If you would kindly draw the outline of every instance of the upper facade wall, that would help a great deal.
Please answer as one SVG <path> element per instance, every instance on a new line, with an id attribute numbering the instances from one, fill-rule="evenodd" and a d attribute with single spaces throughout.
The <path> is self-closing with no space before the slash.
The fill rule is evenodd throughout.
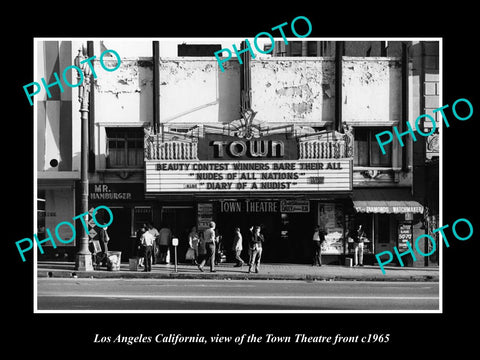
<path id="1" fill-rule="evenodd" d="M 305 57 L 256 59 L 251 59 L 251 107 L 257 112 L 256 119 L 270 123 L 300 123 L 315 126 L 327 126 L 333 123 L 335 115 L 335 65 L 333 58 Z M 241 79 L 240 64 L 234 59 L 224 63 L 225 71 L 221 72 L 215 59 L 203 58 L 171 58 L 160 60 L 160 121 L 164 123 L 188 123 L 192 124 L 213 123 L 227 123 L 240 118 L 240 87 Z M 344 57 L 342 67 L 343 74 L 342 89 L 342 120 L 355 125 L 395 125 L 401 117 L 401 66 L 399 58 L 372 58 Z"/>
<path id="2" fill-rule="evenodd" d="M 354 125 L 395 125 L 401 118 L 402 97 L 401 78 L 401 63 L 399 58 L 351 57 L 344 57 L 342 65 L 342 120 L 347 123 Z"/>
<path id="3" fill-rule="evenodd" d="M 217 60 L 203 57 L 195 58 L 182 58 L 160 59 L 160 122 L 165 123 L 186 123 L 194 125 L 204 123 L 227 123 L 240 118 L 240 64 L 236 61 L 224 62 L 225 72 L 220 71 Z"/>
<path id="4" fill-rule="evenodd" d="M 138 59 L 122 59 L 121 65 L 116 71 L 108 72 L 102 69 L 98 60 L 94 62 L 95 68 L 98 76 L 95 80 L 95 88 L 94 92 L 95 100 L 94 106 L 95 112 L 95 121 L 103 123 L 106 122 L 125 123 L 138 122 L 142 123 L 151 122 L 153 118 L 153 63 L 151 58 L 145 59 L 140 58 Z M 106 66 L 115 66 L 106 64 Z"/>
<path id="5" fill-rule="evenodd" d="M 251 61 L 252 103 L 252 108 L 258 112 L 256 119 L 271 122 L 297 123 L 301 122 L 314 123 L 318 125 L 324 125 L 334 121 L 335 87 L 335 65 L 333 59 L 313 58 L 287 58 L 283 57 Z"/>

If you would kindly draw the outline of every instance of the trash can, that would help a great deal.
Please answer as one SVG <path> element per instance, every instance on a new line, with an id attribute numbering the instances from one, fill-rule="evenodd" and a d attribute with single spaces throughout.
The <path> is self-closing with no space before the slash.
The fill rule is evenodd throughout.
<path id="1" fill-rule="evenodd" d="M 345 266 L 350 267 L 354 266 L 353 265 L 353 259 L 349 257 L 346 257 L 345 260 Z"/>
<path id="2" fill-rule="evenodd" d="M 139 259 L 137 258 L 130 258 L 129 261 L 129 270 L 132 271 L 137 271 L 138 267 Z"/>
<path id="3" fill-rule="evenodd" d="M 110 271 L 116 271 L 120 270 L 121 258 L 121 252 L 119 251 L 108 251 L 107 254 L 107 270 Z"/>

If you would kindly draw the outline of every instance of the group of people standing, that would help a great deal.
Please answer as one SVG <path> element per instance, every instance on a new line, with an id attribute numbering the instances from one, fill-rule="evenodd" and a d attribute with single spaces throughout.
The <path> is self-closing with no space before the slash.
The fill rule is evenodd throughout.
<path id="1" fill-rule="evenodd" d="M 364 243 L 367 241 L 366 233 L 361 224 L 356 227 L 354 225 L 348 233 L 347 237 L 352 244 L 353 242 L 354 256 L 354 266 L 363 266 Z M 325 240 L 326 230 L 322 227 L 315 225 L 312 239 L 313 253 L 313 257 L 312 266 L 322 266 L 321 249 L 322 244 Z"/>
<path id="2" fill-rule="evenodd" d="M 203 236 L 200 236 L 195 227 L 192 228 L 188 237 L 189 241 L 189 248 L 187 251 L 187 256 L 189 252 L 194 254 L 192 259 L 202 273 L 205 265 L 208 262 L 210 266 L 210 272 L 216 272 L 215 268 L 217 249 L 220 244 L 220 237 L 215 230 L 216 225 L 213 221 L 209 223 L 209 227 L 203 231 Z M 257 274 L 259 272 L 261 256 L 262 256 L 262 245 L 265 239 L 263 235 L 260 231 L 260 226 L 250 226 L 248 234 L 249 260 L 248 262 L 249 266 L 248 272 L 250 273 L 253 269 Z M 240 229 L 238 226 L 235 231 L 232 249 L 235 255 L 236 267 L 242 267 L 246 262 L 240 257 L 243 250 L 243 237 Z"/>
<path id="3" fill-rule="evenodd" d="M 144 224 L 137 230 L 137 241 L 136 245 L 137 255 L 139 258 L 139 266 L 144 267 L 144 271 L 147 272 L 151 271 L 152 264 L 158 263 L 163 264 L 167 263 L 167 256 L 172 237 L 172 231 L 166 226 L 161 228 L 160 231 L 155 228 L 152 223 L 149 222 Z"/>
<path id="4" fill-rule="evenodd" d="M 137 255 L 140 259 L 139 264 L 146 272 L 151 271 L 152 264 L 166 264 L 168 251 L 172 238 L 172 231 L 165 226 L 158 230 L 150 222 L 144 224 L 137 232 Z M 202 232 L 198 232 L 196 226 L 192 227 L 188 236 L 188 248 L 185 258 L 192 261 L 202 273 L 205 264 L 209 263 L 211 273 L 215 271 L 215 266 L 218 262 L 217 254 L 220 247 L 221 237 L 216 229 L 216 224 L 212 221 L 207 229 Z M 261 231 L 261 226 L 251 226 L 247 232 L 248 253 L 249 257 L 248 264 L 248 273 L 254 271 L 259 272 L 265 238 Z M 354 266 L 363 266 L 363 253 L 366 234 L 361 225 L 351 229 L 348 234 L 349 241 L 353 241 L 354 251 Z M 322 244 L 325 240 L 326 230 L 322 227 L 315 225 L 312 238 L 313 256 L 312 266 L 322 266 L 322 256 L 321 252 Z M 242 267 L 245 263 L 241 256 L 243 249 L 243 238 L 240 228 L 236 226 L 233 241 L 232 250 L 235 256 L 235 267 Z"/>

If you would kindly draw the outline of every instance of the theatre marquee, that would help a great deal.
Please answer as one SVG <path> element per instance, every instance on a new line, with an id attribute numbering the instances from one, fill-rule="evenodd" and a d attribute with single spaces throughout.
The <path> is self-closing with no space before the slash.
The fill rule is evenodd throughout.
<path id="1" fill-rule="evenodd" d="M 254 162 L 250 161 L 224 162 L 164 162 L 152 160 L 146 162 L 146 192 L 197 192 L 220 191 L 249 191 L 253 192 L 266 191 L 298 191 L 302 192 L 319 191 L 352 191 L 351 181 L 352 161 L 348 159 L 336 159 L 334 160 L 310 161 L 262 161 Z"/>
<path id="2" fill-rule="evenodd" d="M 251 127 L 250 130 L 240 126 L 236 128 L 223 128 L 188 134 L 173 134 L 169 132 L 148 135 L 145 140 L 145 157 L 146 193 L 182 193 L 237 192 L 339 192 L 352 191 L 352 151 L 353 137 L 351 133 L 325 132 L 316 132 L 312 129 L 308 134 L 302 133 L 290 127 L 272 128 Z"/>

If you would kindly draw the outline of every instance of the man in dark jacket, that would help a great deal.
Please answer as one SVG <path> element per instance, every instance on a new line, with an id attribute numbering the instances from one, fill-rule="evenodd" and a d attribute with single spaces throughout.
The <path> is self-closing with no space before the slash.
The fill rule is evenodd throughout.
<path id="1" fill-rule="evenodd" d="M 97 264 L 102 264 L 103 266 L 107 266 L 108 248 L 109 237 L 107 231 L 108 227 L 102 228 L 103 227 L 98 227 L 98 238 L 101 250 L 101 251 L 97 256 Z"/>

